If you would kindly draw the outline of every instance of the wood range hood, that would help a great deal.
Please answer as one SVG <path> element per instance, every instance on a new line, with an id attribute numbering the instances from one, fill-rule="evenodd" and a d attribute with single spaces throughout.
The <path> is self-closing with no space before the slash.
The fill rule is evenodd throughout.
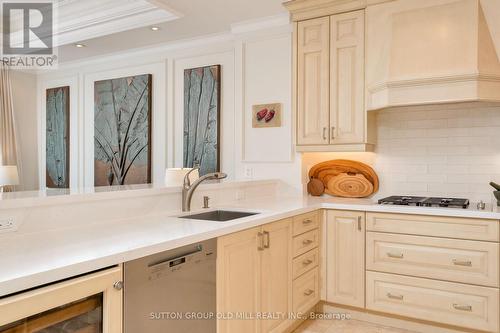
<path id="1" fill-rule="evenodd" d="M 366 7 L 366 109 L 371 110 L 378 110 L 390 107 L 450 103 L 473 102 L 500 103 L 500 63 L 493 37 L 487 23 L 483 6 L 480 0 L 412 0 L 408 1 L 393 1 Z M 500 44 L 500 36 L 495 36 L 498 40 Z"/>

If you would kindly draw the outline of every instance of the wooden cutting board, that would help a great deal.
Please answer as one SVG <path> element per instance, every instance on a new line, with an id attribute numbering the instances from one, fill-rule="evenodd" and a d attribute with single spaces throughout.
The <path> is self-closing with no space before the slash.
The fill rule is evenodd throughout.
<path id="1" fill-rule="evenodd" d="M 377 175 L 371 167 L 363 163 L 350 160 L 333 160 L 329 161 L 323 162 L 312 167 L 309 172 L 309 179 L 314 178 L 323 182 L 327 194 L 338 196 L 359 197 L 366 197 L 378 191 L 379 187 L 379 180 Z M 339 175 L 343 175 L 342 177 L 331 183 L 331 187 L 328 186 L 330 181 Z M 371 183 L 373 187 L 371 193 L 367 194 L 370 188 L 367 182 Z M 366 181 L 360 177 L 356 178 L 351 178 L 357 175 L 362 175 Z"/>
<path id="2" fill-rule="evenodd" d="M 374 188 L 372 183 L 366 179 L 366 177 L 362 174 L 349 174 L 343 173 L 339 175 L 332 178 L 328 181 L 327 188 L 325 191 L 328 194 L 336 196 L 352 198 L 363 198 L 369 196 L 373 193 Z"/>

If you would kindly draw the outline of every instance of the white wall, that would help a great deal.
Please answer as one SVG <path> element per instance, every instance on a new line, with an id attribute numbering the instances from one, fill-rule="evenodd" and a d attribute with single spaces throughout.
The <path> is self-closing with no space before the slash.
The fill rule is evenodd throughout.
<path id="1" fill-rule="evenodd" d="M 338 158 L 348 158 L 358 160 L 373 166 L 379 176 L 381 185 L 377 198 L 392 195 L 448 196 L 470 198 L 474 203 L 482 200 L 489 204 L 493 202 L 492 188 L 488 184 L 491 180 L 500 183 L 500 107 L 475 107 L 455 105 L 449 106 L 415 107 L 408 109 L 384 110 L 377 115 L 377 129 L 378 139 L 375 153 L 319 154 L 304 154 L 304 174 L 313 164 L 326 160 Z"/>
<path id="2" fill-rule="evenodd" d="M 291 27 L 286 20 L 273 18 L 269 22 L 261 20 L 238 25 L 236 31 L 196 40 L 186 41 L 92 59 L 60 65 L 58 70 L 40 74 L 38 78 L 39 136 L 32 144 L 40 146 L 39 157 L 41 167 L 38 174 L 44 175 L 44 111 L 45 89 L 67 84 L 75 95 L 70 99 L 77 104 L 72 105 L 73 119 L 77 120 L 72 133 L 71 155 L 76 164 L 72 169 L 72 187 L 93 186 L 93 82 L 102 79 L 149 73 L 153 74 L 153 183 L 162 183 L 165 167 L 181 166 L 182 158 L 183 104 L 183 69 L 216 64 L 222 64 L 221 123 L 221 158 L 222 170 L 228 173 L 232 179 L 263 179 L 278 178 L 297 188 L 301 187 L 300 178 L 301 166 L 292 146 L 291 71 Z M 275 102 L 283 103 L 283 124 L 281 128 L 265 129 L 251 129 L 251 105 Z M 44 176 L 40 184 L 44 186 Z"/>
<path id="3" fill-rule="evenodd" d="M 36 100 L 37 80 L 35 75 L 24 72 L 12 70 L 11 73 L 11 80 L 13 95 L 13 101 L 16 125 L 18 133 L 18 139 L 19 153 L 21 158 L 22 164 L 20 168 L 20 176 L 22 184 L 20 190 L 32 190 L 38 188 L 38 159 L 37 155 L 38 151 L 37 136 L 37 105 Z"/>

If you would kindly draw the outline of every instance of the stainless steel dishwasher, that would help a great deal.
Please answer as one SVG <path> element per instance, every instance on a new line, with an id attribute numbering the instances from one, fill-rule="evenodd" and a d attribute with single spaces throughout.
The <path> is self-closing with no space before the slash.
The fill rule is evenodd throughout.
<path id="1" fill-rule="evenodd" d="M 124 264 L 124 333 L 216 333 L 216 238 L 202 242 L 142 258 Z"/>

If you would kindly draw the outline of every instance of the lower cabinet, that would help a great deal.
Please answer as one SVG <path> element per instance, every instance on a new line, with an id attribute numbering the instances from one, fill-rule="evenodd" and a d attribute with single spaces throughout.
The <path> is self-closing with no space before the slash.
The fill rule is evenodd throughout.
<path id="1" fill-rule="evenodd" d="M 327 250 L 327 275 L 326 279 L 327 301 L 333 303 L 358 307 L 365 307 L 365 212 L 343 211 L 329 210 L 327 213 L 327 242 L 326 246 Z"/>
<path id="2" fill-rule="evenodd" d="M 426 320 L 468 328 L 492 332 L 498 332 L 499 326 L 499 289 L 441 281 L 367 271 L 367 309 Z"/>
<path id="3" fill-rule="evenodd" d="M 60 332 L 87 333 L 122 333 L 122 290 L 121 286 L 122 276 L 121 266 L 109 269 L 29 291 L 0 299 L 0 333 Z"/>
<path id="4" fill-rule="evenodd" d="M 292 278 L 292 222 L 287 219 L 218 238 L 217 286 L 217 310 L 220 317 L 217 323 L 217 333 L 277 333 L 285 331 L 289 325 L 288 314 L 292 306 L 291 284 Z"/>

